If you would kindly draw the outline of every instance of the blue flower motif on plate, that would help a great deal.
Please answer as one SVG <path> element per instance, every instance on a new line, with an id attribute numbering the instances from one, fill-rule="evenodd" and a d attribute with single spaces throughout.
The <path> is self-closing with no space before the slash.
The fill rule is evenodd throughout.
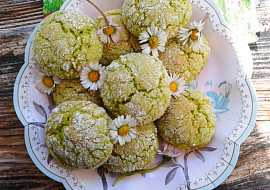
<path id="1" fill-rule="evenodd" d="M 195 79 L 188 83 L 188 87 L 190 87 L 194 89 L 197 89 L 198 85 L 198 81 L 196 77 Z"/>
<path id="2" fill-rule="evenodd" d="M 206 92 L 206 95 L 209 97 L 214 109 L 216 115 L 219 120 L 220 118 L 220 114 L 223 114 L 231 110 L 227 107 L 230 101 L 229 98 L 230 92 L 231 94 L 232 85 L 229 83 L 225 81 L 224 81 L 219 84 L 219 89 L 221 86 L 225 86 L 225 93 L 219 93 L 219 96 L 216 92 L 210 91 Z"/>
<path id="3" fill-rule="evenodd" d="M 212 80 L 210 79 L 206 82 L 205 86 L 212 86 L 213 84 L 212 85 Z"/>
<path id="4" fill-rule="evenodd" d="M 216 114 L 216 115 L 225 113 L 229 111 L 229 108 L 228 110 L 227 106 L 229 103 L 229 99 L 225 97 L 224 96 L 221 92 L 219 95 L 215 92 L 211 91 L 207 91 L 209 92 L 206 92 L 206 95 L 212 99 L 211 102 L 214 108 L 214 110 Z"/>

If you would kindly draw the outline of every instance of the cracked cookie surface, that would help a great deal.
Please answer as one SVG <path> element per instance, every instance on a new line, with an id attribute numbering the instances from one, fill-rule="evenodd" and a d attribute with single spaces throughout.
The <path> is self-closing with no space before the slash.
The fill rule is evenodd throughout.
<path id="1" fill-rule="evenodd" d="M 205 94 L 196 89 L 188 88 L 181 96 L 176 99 L 172 98 L 171 102 L 168 108 L 165 113 L 161 118 L 156 121 L 158 128 L 159 133 L 162 137 L 164 139 L 175 146 L 181 149 L 197 149 L 202 147 L 208 144 L 214 135 L 216 126 L 216 117 L 211 103 Z"/>
<path id="2" fill-rule="evenodd" d="M 160 52 L 159 57 L 159 58 L 163 63 L 166 69 L 171 73 L 179 74 L 181 78 L 182 77 L 188 82 L 192 81 L 194 79 L 198 76 L 205 66 L 205 65 L 208 60 L 210 53 L 210 48 L 206 40 L 202 35 L 202 39 L 203 45 L 200 51 L 193 51 L 189 46 L 189 42 L 185 45 L 177 39 L 171 39 L 167 42 L 166 47 L 164 52 Z"/>
<path id="3" fill-rule="evenodd" d="M 111 43 L 105 44 L 103 46 L 103 52 L 102 57 L 100 61 L 103 65 L 109 65 L 113 60 L 117 59 L 122 55 L 123 55 L 134 52 L 140 52 L 141 50 L 139 42 L 137 37 L 133 36 L 126 28 L 127 27 L 123 24 L 122 17 L 122 11 L 118 9 L 114 9 L 107 12 L 104 14 L 107 16 L 108 20 L 116 24 L 123 29 L 119 31 L 120 35 L 120 41 L 116 43 L 116 42 L 111 41 Z M 103 17 L 99 16 L 94 19 L 97 24 L 98 28 L 102 28 L 102 27 L 106 26 L 106 24 Z"/>
<path id="4" fill-rule="evenodd" d="M 101 59 L 103 46 L 96 34 L 96 26 L 92 19 L 85 15 L 74 11 L 64 12 L 59 11 L 45 18 L 36 31 L 33 42 L 34 57 L 38 64 L 47 74 L 63 79 L 73 79 L 79 77 L 79 72 L 83 66 L 85 66 L 91 62 L 95 63 Z"/>
<path id="5" fill-rule="evenodd" d="M 132 53 L 120 57 L 120 58 L 112 62 L 106 69 L 106 79 L 100 93 L 101 97 L 106 108 L 116 117 L 120 115 L 129 115 L 136 119 L 139 125 L 151 122 L 162 116 L 166 109 L 170 101 L 171 94 L 170 93 L 168 75 L 165 68 L 157 58 L 139 53 Z"/>
<path id="6" fill-rule="evenodd" d="M 129 142 L 122 146 L 119 145 L 119 143 L 115 144 L 113 150 L 112 154 L 104 165 L 108 170 L 109 172 L 120 173 L 124 173 L 144 169 L 150 165 L 154 162 L 157 155 L 157 150 L 159 149 L 159 145 L 157 135 L 157 131 L 156 127 L 153 122 L 152 122 L 142 126 L 137 126 L 136 129 L 137 134 L 135 139 L 133 139 Z"/>
<path id="7" fill-rule="evenodd" d="M 164 30 L 168 34 L 168 38 L 176 37 L 179 27 L 185 26 L 189 21 L 191 17 L 192 13 L 192 8 L 190 0 L 154 0 L 156 1 L 150 0 L 126 0 L 122 7 L 122 16 L 124 23 L 129 31 L 134 35 L 138 37 L 144 31 L 149 27 L 153 25 Z"/>
<path id="8" fill-rule="evenodd" d="M 112 121 L 104 109 L 88 101 L 71 101 L 69 102 L 64 102 L 55 108 L 50 115 L 46 124 L 46 131 L 45 140 L 50 154 L 58 161 L 64 165 L 73 168 L 93 169 L 98 167 L 106 161 L 111 154 L 113 146 L 112 142 L 109 136 L 109 123 Z"/>
<path id="9" fill-rule="evenodd" d="M 100 106 L 102 106 L 102 102 L 99 91 L 94 91 L 87 89 L 86 89 L 81 85 L 81 81 L 78 79 L 69 80 L 65 79 L 66 80 L 62 80 L 60 84 L 56 85 L 55 89 L 53 93 L 53 97 L 56 105 L 58 105 L 64 102 L 69 101 L 90 101 Z"/>

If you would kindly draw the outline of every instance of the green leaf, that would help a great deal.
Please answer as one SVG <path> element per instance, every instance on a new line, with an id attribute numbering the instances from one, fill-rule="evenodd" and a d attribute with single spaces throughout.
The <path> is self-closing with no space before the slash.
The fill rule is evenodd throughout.
<path id="1" fill-rule="evenodd" d="M 59 10 L 65 0 L 44 0 L 43 3 L 43 14 L 46 15 L 50 13 L 52 13 Z"/>
<path id="2" fill-rule="evenodd" d="M 250 11 L 251 7 L 251 0 L 242 0 L 242 3 L 246 5 L 247 9 L 249 9 Z"/>

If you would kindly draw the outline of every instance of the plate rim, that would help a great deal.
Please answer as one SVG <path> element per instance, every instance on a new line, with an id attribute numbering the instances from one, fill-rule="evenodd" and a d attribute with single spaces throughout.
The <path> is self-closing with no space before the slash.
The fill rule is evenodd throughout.
<path id="1" fill-rule="evenodd" d="M 28 153 L 34 163 L 43 173 L 49 177 L 54 180 L 62 183 L 66 189 L 72 189 L 68 182 L 66 178 L 60 177 L 47 170 L 44 166 L 40 164 L 40 163 L 33 153 L 31 145 L 28 138 L 29 132 L 28 133 L 29 128 L 27 123 L 19 107 L 18 93 L 20 81 L 23 73 L 29 63 L 28 60 L 28 51 L 25 51 L 25 62 L 17 75 L 16 80 L 14 85 L 13 98 L 13 102 L 16 113 L 20 121 L 25 127 L 24 134 L 25 138 L 25 142 Z M 258 108 L 258 104 L 257 100 L 256 93 L 250 79 L 245 72 L 245 80 L 250 91 L 253 109 L 251 113 L 252 115 L 246 131 L 242 135 L 235 143 L 237 142 L 235 150 L 230 163 L 232 167 L 227 167 L 223 174 L 219 177 L 215 183 L 216 186 L 218 186 L 230 175 L 234 168 L 237 162 L 239 155 L 241 145 L 250 134 L 253 129 L 255 125 L 257 114 Z M 229 28 L 216 4 L 210 0 L 203 0 L 213 7 L 220 22 L 224 27 L 234 34 L 232 30 Z M 29 49 L 35 33 L 39 26 L 42 20 L 35 28 L 31 34 L 27 42 L 25 50 Z M 246 49 L 245 52 L 248 52 L 249 56 L 251 53 L 247 43 L 241 42 L 241 45 L 245 46 Z M 59 11 L 61 11 L 73 0 L 67 0 L 62 6 Z M 200 189 L 212 189 L 210 186 L 211 182 L 210 184 Z M 192 4 L 193 3 L 198 1 L 192 0 Z M 232 35 L 235 41 L 235 35 Z M 236 56 L 238 60 L 240 56 Z M 237 50 L 233 47 L 235 52 Z M 249 60 L 252 61 L 254 60 Z"/>

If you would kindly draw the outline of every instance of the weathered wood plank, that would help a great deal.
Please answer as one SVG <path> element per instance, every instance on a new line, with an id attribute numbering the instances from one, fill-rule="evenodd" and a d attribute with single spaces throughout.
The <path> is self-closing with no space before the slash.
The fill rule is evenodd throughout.
<path id="1" fill-rule="evenodd" d="M 24 51 L 28 39 L 35 26 L 43 19 L 42 6 L 42 0 L 1 0 L 0 3 L 0 97 L 0 189 L 64 189 L 63 185 L 47 177 L 34 165 L 29 156 L 26 149 L 24 139 L 24 128 L 17 118 L 13 105 L 13 87 L 17 74 L 24 62 Z M 270 86 L 269 82 L 270 76 L 270 13 L 269 0 L 256 0 L 256 8 L 260 23 L 259 41 L 250 45 L 254 62 L 254 68 L 252 77 L 252 81 L 257 94 L 259 104 L 259 108 L 257 120 L 255 128 L 245 142 L 241 145 L 241 149 L 237 165 L 227 180 L 216 189 L 270 189 L 270 161 L 269 163 L 270 147 L 269 143 L 270 135 Z"/>
<path id="2" fill-rule="evenodd" d="M 26 27 L 32 27 L 36 25 L 40 22 L 43 17 L 43 7 L 42 9 L 43 2 L 42 0 L 36 1 L 30 0 L 26 0 L 28 1 L 9 1 L 5 3 L 2 2 L 0 5 L 0 30 L 2 34 L 4 33 L 8 34 L 10 32 L 16 32 L 16 30 L 25 28 Z"/>
<path id="3" fill-rule="evenodd" d="M 267 78 L 257 80 L 254 78 L 253 77 L 252 81 L 254 88 L 255 86 L 256 91 L 270 91 L 270 88 L 269 79 Z"/>
<path id="4" fill-rule="evenodd" d="M 252 79 L 259 78 L 261 78 L 262 79 L 270 76 L 270 63 L 269 65 L 270 59 L 270 42 L 269 44 L 270 38 L 270 31 L 266 31 L 264 32 L 260 32 L 259 35 L 259 40 L 256 42 L 252 44 L 250 44 L 250 48 L 252 51 L 253 60 L 254 64 L 253 69 Z"/>
<path id="5" fill-rule="evenodd" d="M 239 158 L 237 164 L 235 168 L 229 177 L 218 189 L 270 189 L 270 181 L 269 177 L 270 173 L 270 164 L 269 160 L 270 150 L 270 146 L 269 142 L 270 136 L 270 120 L 266 121 L 257 121 L 253 131 L 243 144 L 241 146 Z"/>
<path id="6" fill-rule="evenodd" d="M 0 55 L 3 56 L 7 56 L 2 58 L 1 58 L 3 62 L 6 61 L 10 60 L 12 56 L 24 56 L 24 53 L 27 42 L 30 35 L 30 31 L 26 33 L 13 35 L 4 35 L 0 36 L 0 47 L 1 51 Z M 31 28 L 32 31 L 35 28 Z"/>
<path id="7" fill-rule="evenodd" d="M 269 31 L 270 27 L 270 23 L 269 21 L 270 17 L 269 4 L 269 0 L 255 0 L 256 8 L 256 12 L 259 19 L 260 25 L 260 31 Z"/>

